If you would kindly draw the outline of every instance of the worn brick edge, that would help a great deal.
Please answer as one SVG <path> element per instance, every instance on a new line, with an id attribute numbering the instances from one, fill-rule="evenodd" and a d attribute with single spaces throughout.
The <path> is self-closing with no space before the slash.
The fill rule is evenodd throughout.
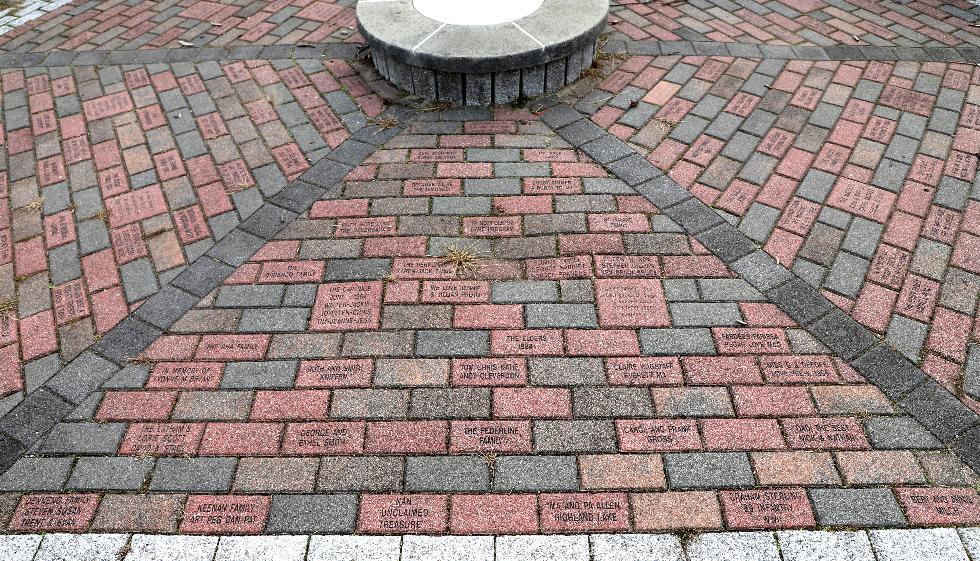
<path id="1" fill-rule="evenodd" d="M 31 53 L 0 53 L 0 68 L 18 68 L 40 66 L 83 66 L 170 63 L 186 62 L 195 63 L 211 61 L 260 59 L 265 60 L 288 59 L 333 58 L 351 59 L 367 46 L 359 43 L 300 44 L 295 45 L 274 45 L 270 46 L 252 45 L 229 47 L 190 47 L 163 49 L 64 51 L 54 51 Z"/>
<path id="2" fill-rule="evenodd" d="M 99 389 L 101 385 L 147 348 L 200 300 L 223 283 L 226 278 L 317 200 L 339 198 L 342 179 L 382 145 L 403 130 L 408 113 L 403 108 L 391 107 L 381 117 L 393 117 L 397 125 L 386 127 L 367 123 L 276 194 L 267 198 L 265 203 L 173 279 L 97 341 L 83 351 L 0 418 L 0 475 L 36 443 L 48 435 L 55 425 Z M 361 122 L 368 122 L 360 108 L 348 112 L 359 114 Z"/>
<path id="3" fill-rule="evenodd" d="M 616 32 L 614 39 L 606 44 L 605 51 L 621 51 L 638 55 L 654 55 L 711 56 L 792 60 L 835 61 L 859 60 L 866 61 L 963 62 L 973 63 L 980 62 L 980 47 L 971 45 L 955 47 L 910 47 L 861 45 L 797 46 L 705 41 L 660 41 L 632 40 Z"/>
<path id="4" fill-rule="evenodd" d="M 768 255 L 736 227 L 657 168 L 627 144 L 595 124 L 584 115 L 567 104 L 547 99 L 539 110 L 546 109 L 539 117 L 562 138 L 606 167 L 609 172 L 628 184 L 707 248 L 835 354 L 852 366 L 899 407 L 917 420 L 975 471 L 980 472 L 980 417 L 949 391 L 877 336 L 832 303 L 817 290 Z"/>

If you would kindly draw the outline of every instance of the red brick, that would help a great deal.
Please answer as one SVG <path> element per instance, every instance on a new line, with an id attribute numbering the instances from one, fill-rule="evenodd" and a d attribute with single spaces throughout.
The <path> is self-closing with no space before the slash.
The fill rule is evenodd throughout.
<path id="1" fill-rule="evenodd" d="M 335 283 L 322 284 L 318 289 L 311 316 L 310 328 L 315 331 L 344 331 L 370 329 L 378 329 L 380 322 L 380 312 L 382 288 L 382 281 Z"/>
<path id="2" fill-rule="evenodd" d="M 276 455 L 279 451 L 279 446 L 283 431 L 283 425 L 279 423 L 265 423 L 251 422 L 247 423 L 208 423 L 198 451 L 200 456 L 261 456 Z"/>
<path id="3" fill-rule="evenodd" d="M 529 329 L 527 330 L 496 330 L 491 332 L 491 345 L 492 353 L 496 355 L 556 355 L 562 353 L 562 338 L 560 330 L 539 330 Z"/>
<path id="4" fill-rule="evenodd" d="M 463 305 L 454 307 L 453 325 L 457 329 L 498 329 L 502 328 L 519 329 L 524 328 L 523 311 L 523 306 L 517 304 L 513 305 L 499 304 L 487 304 L 483 305 Z"/>
<path id="5" fill-rule="evenodd" d="M 855 418 L 847 417 L 814 417 L 812 418 L 784 419 L 783 426 L 787 441 L 791 447 L 796 449 L 849 450 L 869 449 L 870 445 L 865 436 L 862 426 Z"/>
<path id="6" fill-rule="evenodd" d="M 181 534 L 211 534 L 215 535 L 232 534 L 260 534 L 264 528 L 271 502 L 270 496 L 221 495 L 190 495 L 187 500 L 180 530 Z"/>
<path id="7" fill-rule="evenodd" d="M 704 356 L 681 357 L 688 382 L 695 385 L 722 385 L 756 383 L 762 383 L 762 378 L 755 357 L 726 357 Z"/>
<path id="8" fill-rule="evenodd" d="M 271 335 L 265 334 L 224 334 L 220 335 L 210 334 L 203 336 L 195 356 L 199 359 L 212 360 L 257 360 L 263 358 L 268 347 Z"/>
<path id="9" fill-rule="evenodd" d="M 596 276 L 611 278 L 629 278 L 658 277 L 662 275 L 659 259 L 655 256 L 611 255 L 595 255 Z"/>
<path id="10" fill-rule="evenodd" d="M 19 242 L 14 245 L 14 269 L 16 277 L 26 277 L 47 269 L 47 262 L 43 236 L 38 236 L 25 241 Z"/>
<path id="11" fill-rule="evenodd" d="M 495 388 L 493 392 L 493 416 L 500 418 L 532 418 L 536 419 L 551 418 L 571 418 L 571 397 L 568 389 L 560 388 L 541 388 L 523 387 L 521 388 Z"/>
<path id="12" fill-rule="evenodd" d="M 451 365 L 452 384 L 460 386 L 513 386 L 526 384 L 527 370 L 525 359 L 521 358 L 477 358 L 473 359 L 453 359 Z"/>
<path id="13" fill-rule="evenodd" d="M 527 421 L 478 421 L 452 421 L 450 428 L 450 452 L 455 453 L 532 453 L 532 445 L 531 423 Z"/>
<path id="14" fill-rule="evenodd" d="M 815 527 L 814 515 L 805 490 L 801 488 L 777 489 L 723 490 L 719 493 L 725 514 L 725 518 L 729 528 L 735 530 L 760 529 L 809 528 Z"/>
<path id="15" fill-rule="evenodd" d="M 85 277 L 86 284 L 90 293 L 119 284 L 120 279 L 113 252 L 111 248 L 94 253 L 88 255 L 82 258 L 82 265 Z"/>
<path id="16" fill-rule="evenodd" d="M 58 344 L 54 324 L 53 314 L 50 309 L 19 320 L 19 327 L 21 338 L 21 349 L 23 360 L 26 362 L 38 357 L 48 354 L 57 350 Z"/>
<path id="17" fill-rule="evenodd" d="M 369 387 L 373 371 L 373 365 L 371 359 L 326 359 L 324 360 L 309 360 L 301 361 L 297 374 L 296 383 L 296 388 L 345 387 Z"/>
<path id="18" fill-rule="evenodd" d="M 701 441 L 696 423 L 693 419 L 619 420 L 615 421 L 621 451 L 638 452 L 663 451 L 689 451 L 702 449 Z"/>
<path id="19" fill-rule="evenodd" d="M 672 492 L 633 494 L 630 497 L 633 509 L 635 531 L 690 530 L 716 530 L 722 527 L 721 511 L 716 494 L 711 491 L 690 491 L 688 492 Z"/>
<path id="20" fill-rule="evenodd" d="M 589 231 L 594 232 L 614 232 L 635 233 L 646 232 L 650 231 L 650 224 L 646 215 L 637 213 L 611 213 L 607 214 L 588 214 Z"/>
<path id="21" fill-rule="evenodd" d="M 93 518 L 100 499 L 97 494 L 86 494 L 66 493 L 64 494 L 26 494 L 21 497 L 10 523 L 10 530 L 22 532 L 73 531 L 76 532 L 85 531 Z"/>
<path id="22" fill-rule="evenodd" d="M 837 462 L 845 483 L 849 485 L 903 484 L 914 484 L 925 483 L 925 478 L 919 463 L 911 451 L 847 451 L 837 453 Z"/>
<path id="23" fill-rule="evenodd" d="M 632 330 L 613 330 L 602 329 L 598 330 L 566 330 L 567 352 L 569 356 L 636 356 L 640 355 L 639 344 L 636 332 Z"/>
<path id="24" fill-rule="evenodd" d="M 605 177 L 608 175 L 601 166 L 591 163 L 566 163 L 556 162 L 552 164 L 553 174 L 556 177 Z"/>
<path id="25" fill-rule="evenodd" d="M 526 261 L 528 279 L 557 280 L 580 278 L 589 278 L 593 276 L 592 267 L 592 258 L 588 256 L 584 256 L 538 259 L 530 259 Z"/>
<path id="26" fill-rule="evenodd" d="M 156 456 L 187 456 L 196 454 L 205 427 L 204 423 L 132 423 L 128 429 L 119 450 L 119 455 Z"/>
<path id="27" fill-rule="evenodd" d="M 261 270 L 255 282 L 262 283 L 290 284 L 295 283 L 319 283 L 323 278 L 325 261 L 269 261 L 262 263 Z"/>
<path id="28" fill-rule="evenodd" d="M 51 291 L 52 303 L 55 313 L 56 322 L 61 325 L 80 319 L 89 315 L 89 305 L 82 279 L 77 279 L 54 287 Z"/>
<path id="29" fill-rule="evenodd" d="M 541 195 L 529 196 L 517 196 L 495 197 L 493 200 L 493 207 L 495 211 L 504 214 L 549 214 L 553 212 L 552 201 L 552 196 L 548 195 Z"/>
<path id="30" fill-rule="evenodd" d="M 451 495 L 451 510 L 450 531 L 455 534 L 533 534 L 538 532 L 537 495 L 529 494 L 520 495 L 514 494 L 503 495 Z"/>
<path id="31" fill-rule="evenodd" d="M 974 525 L 980 522 L 980 496 L 974 488 L 932 488 L 910 487 L 894 489 L 898 498 L 905 510 L 907 518 L 912 525 L 920 526 L 939 526 Z"/>
<path id="32" fill-rule="evenodd" d="M 733 386 L 732 391 L 737 413 L 741 416 L 798 416 L 811 415 L 816 413 L 812 402 L 805 386 Z"/>
<path id="33" fill-rule="evenodd" d="M 443 421 L 389 421 L 368 423 L 365 450 L 369 453 L 408 454 L 424 454 L 445 453 L 448 430 L 447 422 Z"/>
<path id="34" fill-rule="evenodd" d="M 540 502 L 542 531 L 546 533 L 589 533 L 601 531 L 626 531 L 630 529 L 629 508 L 626 493 L 563 493 L 561 494 L 541 494 L 539 498 Z"/>
<path id="35" fill-rule="evenodd" d="M 679 385 L 683 383 L 683 378 L 681 372 L 680 363 L 677 357 L 614 357 L 606 360 L 606 366 L 609 383 L 615 385 L 638 385 L 642 386 L 661 385 Z"/>
<path id="36" fill-rule="evenodd" d="M 129 309 L 121 286 L 117 286 L 91 295 L 92 305 L 92 309 L 96 332 L 100 333 L 104 333 L 113 327 L 129 313 Z"/>
<path id="37" fill-rule="evenodd" d="M 171 391 L 108 391 L 105 395 L 95 416 L 99 420 L 131 420 L 158 421 L 167 419 L 173 408 L 177 398 L 177 392 Z"/>
<path id="38" fill-rule="evenodd" d="M 365 440 L 365 421 L 354 421 L 350 422 L 325 422 L 291 423 L 287 426 L 282 448 L 282 455 L 309 455 L 316 456 L 341 454 L 339 455 L 358 454 L 363 453 Z"/>
<path id="39" fill-rule="evenodd" d="M 835 369 L 834 364 L 830 357 L 821 355 L 788 355 L 786 356 L 770 356 L 760 357 L 761 369 L 767 382 L 777 384 L 800 383 L 836 383 L 841 380 Z"/>
<path id="40" fill-rule="evenodd" d="M 712 328 L 712 332 L 720 353 L 725 354 L 783 354 L 791 351 L 784 330 L 776 328 Z"/>
<path id="41" fill-rule="evenodd" d="M 559 236 L 559 255 L 584 255 L 607 254 L 621 254 L 625 252 L 622 236 L 615 234 L 565 234 Z"/>
<path id="42" fill-rule="evenodd" d="M 46 216 L 44 220 L 45 241 L 48 249 L 54 248 L 76 240 L 75 221 L 71 210 L 67 210 L 52 215 Z"/>
<path id="43" fill-rule="evenodd" d="M 447 496 L 443 495 L 430 495 L 414 494 L 412 495 L 362 495 L 359 508 L 357 532 L 368 534 L 440 534 L 446 531 L 448 518 Z"/>
<path id="44" fill-rule="evenodd" d="M 272 241 L 267 243 L 254 254 L 250 261 L 275 261 L 297 259 L 299 252 L 300 244 L 299 240 L 285 240 L 281 241 Z"/>
<path id="45" fill-rule="evenodd" d="M 597 305 L 600 325 L 608 327 L 665 327 L 670 325 L 663 289 L 659 280 L 647 279 L 597 279 L 595 283 Z"/>
<path id="46" fill-rule="evenodd" d="M 253 405 L 250 418 L 254 420 L 274 421 L 283 420 L 305 420 L 322 419 L 327 418 L 330 390 L 286 390 L 280 391 L 262 390 L 257 392 Z"/>
<path id="47" fill-rule="evenodd" d="M 707 450 L 731 450 L 736 451 L 784 449 L 785 445 L 776 419 L 704 419 L 701 426 Z"/>

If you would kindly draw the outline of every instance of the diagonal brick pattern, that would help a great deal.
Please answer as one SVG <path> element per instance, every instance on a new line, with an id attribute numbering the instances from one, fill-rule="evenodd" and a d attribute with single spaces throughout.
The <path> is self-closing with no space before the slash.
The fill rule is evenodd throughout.
<path id="1" fill-rule="evenodd" d="M 275 2 L 219 1 L 146 2 L 133 4 L 121 2 L 92 3 L 77 0 L 0 36 L 0 49 L 15 52 L 80 51 L 96 49 L 139 49 L 178 48 L 182 46 L 219 47 L 234 45 L 266 45 L 360 41 L 355 29 L 354 10 L 343 2 L 328 0 L 279 0 Z"/>
<path id="2" fill-rule="evenodd" d="M 4 155 L 0 283 L 4 305 L 1 390 L 5 412 L 177 275 L 288 183 L 365 124 L 366 115 L 377 115 L 382 105 L 343 60 L 255 61 L 138 66 L 36 68 L 3 72 Z"/>
<path id="3" fill-rule="evenodd" d="M 972 248 L 977 238 L 973 218 L 978 208 L 972 194 L 977 177 L 976 67 L 964 64 L 855 62 L 763 61 L 709 57 L 634 57 L 626 61 L 577 106 L 592 113 L 592 120 L 639 149 L 648 159 L 701 199 L 732 219 L 746 235 L 870 329 L 877 332 L 976 410 L 979 404 L 963 390 L 963 365 L 977 336 L 974 325 L 978 286 Z"/>
<path id="4" fill-rule="evenodd" d="M 419 120 L 347 175 L 339 198 L 316 202 L 63 421 L 34 450 L 0 477 L 9 530 L 179 531 L 183 533 L 560 533 L 976 523 L 976 476 L 915 420 L 899 412 L 886 397 L 630 188 L 526 112 L 498 108 L 489 120 Z M 51 516 L 45 505 L 75 505 L 72 516 Z"/>

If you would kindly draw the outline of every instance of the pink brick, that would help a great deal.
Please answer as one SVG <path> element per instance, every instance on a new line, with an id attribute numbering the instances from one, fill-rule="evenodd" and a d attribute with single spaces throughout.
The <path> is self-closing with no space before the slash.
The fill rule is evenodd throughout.
<path id="1" fill-rule="evenodd" d="M 636 332 L 631 330 L 610 330 L 603 329 L 599 330 L 566 330 L 567 352 L 569 356 L 639 356 L 639 344 Z"/>
<path id="2" fill-rule="evenodd" d="M 784 330 L 776 328 L 712 328 L 712 332 L 720 353 L 725 354 L 782 354 L 791 352 Z"/>
<path id="3" fill-rule="evenodd" d="M 268 496 L 224 495 L 190 495 L 187 500 L 180 529 L 181 534 L 258 534 L 262 532 L 266 522 L 272 498 Z"/>
<path id="4" fill-rule="evenodd" d="M 704 356 L 692 356 L 681 358 L 686 373 L 688 382 L 694 385 L 724 385 L 754 383 L 762 383 L 762 378 L 754 357 L 726 357 Z"/>
<path id="5" fill-rule="evenodd" d="M 21 496 L 9 525 L 10 531 L 25 532 L 37 532 L 60 531 L 82 532 L 86 530 L 94 516 L 100 499 L 97 494 L 63 493 L 65 494 L 26 494 Z"/>
<path id="6" fill-rule="evenodd" d="M 685 451 L 702 450 L 702 445 L 695 419 L 656 419 L 632 420 L 619 419 L 615 421 L 619 444 L 619 451 L 624 452 Z"/>
<path id="7" fill-rule="evenodd" d="M 723 490 L 719 494 L 721 502 L 724 507 L 725 517 L 728 527 L 734 530 L 798 528 L 812 528 L 816 525 L 812 509 L 806 491 L 801 488 L 782 488 L 778 489 Z"/>
<path id="8" fill-rule="evenodd" d="M 128 429 L 119 450 L 119 455 L 156 456 L 184 456 L 195 455 L 205 428 L 205 423 L 132 423 Z"/>
<path id="9" fill-rule="evenodd" d="M 287 390 L 281 391 L 263 390 L 256 393 L 250 416 L 252 420 L 274 421 L 291 420 L 323 419 L 327 417 L 330 392 L 329 390 Z"/>
<path id="10" fill-rule="evenodd" d="M 561 332 L 557 330 L 496 330 L 491 332 L 491 343 L 492 353 L 496 355 L 556 355 L 561 354 L 563 349 Z"/>
<path id="11" fill-rule="evenodd" d="M 149 359 L 156 361 L 171 361 L 191 359 L 200 339 L 200 335 L 163 335 L 151 344 L 142 355 Z"/>
<path id="12" fill-rule="evenodd" d="M 426 303 L 480 303 L 489 301 L 490 293 L 490 286 L 488 281 L 455 280 L 451 281 L 423 281 L 421 302 Z"/>
<path id="13" fill-rule="evenodd" d="M 541 513 L 541 521 L 542 531 L 546 533 L 586 533 L 606 531 L 628 531 L 630 527 L 627 497 L 625 493 L 567 493 L 565 494 L 541 494 L 539 498 Z"/>
<path id="14" fill-rule="evenodd" d="M 475 217 L 463 217 L 463 235 L 470 237 L 512 237 L 521 235 L 521 219 L 519 216 L 505 217 L 492 217 L 479 216 Z"/>
<path id="15" fill-rule="evenodd" d="M 784 449 L 785 445 L 776 419 L 704 419 L 701 426 L 707 450 L 725 450 L 740 451 Z"/>
<path id="16" fill-rule="evenodd" d="M 768 356 L 760 357 L 761 368 L 767 383 L 776 384 L 803 383 L 809 384 L 818 383 L 840 383 L 840 377 L 835 369 L 834 362 L 830 357 L 821 355 L 788 355 L 786 356 Z"/>
<path id="17" fill-rule="evenodd" d="M 369 199 L 341 199 L 337 200 L 316 201 L 310 209 L 310 218 L 318 219 L 323 218 L 352 217 L 363 217 L 368 215 Z"/>
<path id="18" fill-rule="evenodd" d="M 426 255 L 427 238 L 423 236 L 414 236 L 412 237 L 387 237 L 365 238 L 363 245 L 363 257 L 421 256 Z"/>
<path id="19" fill-rule="evenodd" d="M 924 322 L 929 322 L 932 317 L 939 291 L 939 283 L 914 274 L 907 277 L 898 296 L 898 301 L 895 307 L 895 311 L 902 314 Z M 889 309 L 885 308 L 886 316 Z"/>
<path id="20" fill-rule="evenodd" d="M 805 386 L 732 386 L 732 390 L 734 401 L 738 415 L 749 417 L 764 416 L 768 417 L 777 416 L 785 417 L 817 414 L 815 409 Z"/>
<path id="21" fill-rule="evenodd" d="M 636 233 L 646 232 L 650 231 L 650 224 L 646 215 L 635 213 L 612 213 L 608 214 L 588 214 L 589 230 L 593 232 L 613 232 Z"/>
<path id="22" fill-rule="evenodd" d="M 199 359 L 212 360 L 257 360 L 264 357 L 270 341 L 271 335 L 263 334 L 246 335 L 238 334 L 227 334 L 217 335 L 211 334 L 203 336 L 195 356 Z"/>
<path id="23" fill-rule="evenodd" d="M 265 456 L 277 454 L 284 427 L 281 423 L 264 423 L 251 422 L 247 423 L 208 423 L 200 445 L 199 452 L 200 456 Z"/>
<path id="24" fill-rule="evenodd" d="M 749 326 L 758 327 L 795 327 L 797 323 L 779 309 L 775 304 L 754 302 L 741 302 L 739 307 Z"/>
<path id="25" fill-rule="evenodd" d="M 54 352 L 59 347 L 55 330 L 53 314 L 51 310 L 47 310 L 22 319 L 19 323 L 19 328 L 21 336 L 21 349 L 23 360 L 26 362 L 38 357 Z"/>
<path id="26" fill-rule="evenodd" d="M 787 441 L 791 448 L 800 449 L 835 450 L 852 450 L 871 449 L 860 422 L 856 419 L 849 417 L 812 417 L 804 418 L 783 419 L 783 426 Z"/>
<path id="27" fill-rule="evenodd" d="M 382 281 L 377 281 L 363 282 L 335 283 L 322 284 L 318 289 L 311 316 L 310 326 L 313 331 L 345 331 L 367 329 L 377 329 L 380 322 L 380 314 Z"/>
<path id="28" fill-rule="evenodd" d="M 427 454 L 445 453 L 448 430 L 446 421 L 389 421 L 368 423 L 365 450 L 369 453 L 398 454 Z"/>
<path id="29" fill-rule="evenodd" d="M 521 358 L 476 358 L 472 359 L 453 359 L 451 365 L 451 377 L 453 385 L 464 386 L 520 386 L 526 384 L 527 376 L 527 368 L 525 359 Z"/>
<path id="30" fill-rule="evenodd" d="M 577 278 L 590 278 L 593 274 L 591 256 L 576 256 L 571 257 L 536 259 L 527 259 L 526 264 L 528 278 L 538 280 L 561 280 Z"/>
<path id="31" fill-rule="evenodd" d="M 597 306 L 600 325 L 607 327 L 665 327 L 670 325 L 663 289 L 659 280 L 645 279 L 597 279 L 595 283 Z"/>
<path id="32" fill-rule="evenodd" d="M 493 207 L 495 211 L 504 214 L 547 214 L 552 212 L 552 196 L 548 195 L 538 195 L 532 196 L 528 195 L 526 196 L 519 196 L 497 197 L 493 198 Z"/>
<path id="33" fill-rule="evenodd" d="M 605 177 L 608 175 L 603 168 L 597 164 L 587 163 L 563 163 L 557 162 L 552 164 L 553 174 L 556 177 Z"/>
<path id="34" fill-rule="evenodd" d="M 559 249 L 560 255 L 582 255 L 605 254 L 621 254 L 625 252 L 622 236 L 617 234 L 565 234 L 559 236 Z"/>
<path id="35" fill-rule="evenodd" d="M 447 496 L 443 495 L 430 495 L 414 494 L 412 495 L 362 495 L 359 507 L 357 532 L 368 534 L 440 534 L 445 532 L 448 520 Z"/>
<path id="36" fill-rule="evenodd" d="M 731 272 L 720 259 L 710 255 L 676 256 L 663 256 L 664 275 L 670 278 L 688 278 L 693 277 L 720 278 L 733 276 Z"/>
<path id="37" fill-rule="evenodd" d="M 476 420 L 478 421 L 452 421 L 450 429 L 450 452 L 455 453 L 532 453 L 532 437 L 530 421 Z"/>
<path id="38" fill-rule="evenodd" d="M 976 525 L 980 520 L 980 496 L 974 488 L 936 488 L 906 487 L 894 489 L 896 494 L 905 511 L 910 523 L 917 526 L 943 526 Z"/>
<path id="39" fill-rule="evenodd" d="M 164 420 L 169 417 L 177 398 L 177 392 L 171 391 L 108 391 L 104 396 L 95 417 L 99 420 Z"/>
<path id="40" fill-rule="evenodd" d="M 485 304 L 483 305 L 463 305 L 454 307 L 453 323 L 454 327 L 460 329 L 520 329 L 524 327 L 523 312 L 523 306 L 517 304 L 513 305 L 497 304 Z"/>
<path id="41" fill-rule="evenodd" d="M 304 455 L 308 456 L 361 454 L 364 450 L 365 432 L 366 423 L 362 421 L 353 421 L 349 422 L 325 422 L 291 423 L 287 425 L 282 447 L 282 455 Z"/>
<path id="42" fill-rule="evenodd" d="M 493 416 L 500 418 L 532 418 L 536 419 L 551 418 L 570 418 L 572 413 L 570 393 L 568 389 L 560 388 L 541 388 L 524 387 L 520 388 L 494 388 L 493 393 Z"/>
<path id="43" fill-rule="evenodd" d="M 537 496 L 532 494 L 517 495 L 512 493 L 503 495 L 452 495 L 451 500 L 451 514 L 450 531 L 455 534 L 492 534 L 496 535 L 507 534 L 533 534 L 538 532 Z"/>
<path id="44" fill-rule="evenodd" d="M 253 255 L 250 261 L 272 261 L 289 260 L 294 259 L 298 256 L 300 244 L 299 240 L 287 240 L 285 241 L 276 241 L 268 242 Z"/>
<path id="45" fill-rule="evenodd" d="M 47 262 L 43 236 L 39 236 L 29 240 L 16 243 L 14 246 L 14 269 L 16 277 L 25 277 L 47 269 Z"/>
<path id="46" fill-rule="evenodd" d="M 972 324 L 972 317 L 939 307 L 934 315 L 928 341 L 929 348 L 948 357 L 961 360 L 965 358 L 967 342 Z"/>

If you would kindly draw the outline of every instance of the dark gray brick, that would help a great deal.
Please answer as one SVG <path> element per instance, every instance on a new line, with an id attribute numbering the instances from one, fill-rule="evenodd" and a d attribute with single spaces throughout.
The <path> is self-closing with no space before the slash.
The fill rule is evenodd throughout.
<path id="1" fill-rule="evenodd" d="M 73 460 L 69 458 L 23 457 L 18 460 L 0 476 L 0 491 L 58 491 L 62 489 L 71 468 Z"/>
<path id="2" fill-rule="evenodd" d="M 156 464 L 149 487 L 151 491 L 215 492 L 227 492 L 231 487 L 232 480 L 237 462 L 237 458 L 160 458 Z"/>
<path id="3" fill-rule="evenodd" d="M 814 288 L 800 279 L 794 279 L 789 282 L 767 292 L 769 299 L 791 318 L 801 324 L 806 324 L 826 313 L 833 308 L 833 304 L 824 297 Z"/>
<path id="4" fill-rule="evenodd" d="M 49 389 L 73 404 L 79 404 L 101 385 L 119 370 L 119 366 L 100 357 L 89 351 L 84 351 L 45 383 Z"/>
<path id="5" fill-rule="evenodd" d="M 874 416 L 864 421 L 865 428 L 872 446 L 875 450 L 890 449 L 898 450 L 911 449 L 937 449 L 942 448 L 942 443 L 931 434 L 921 423 L 910 417 L 882 416 Z"/>
<path id="6" fill-rule="evenodd" d="M 556 358 L 540 357 L 531 357 L 529 361 L 529 379 L 532 384 L 546 386 L 569 386 L 603 384 L 606 380 L 602 359 L 598 358 L 580 358 L 560 357 Z"/>
<path id="7" fill-rule="evenodd" d="M 836 308 L 816 322 L 810 325 L 808 329 L 812 335 L 842 358 L 849 361 L 875 343 L 875 337 L 866 329 L 841 310 Z"/>
<path id="8" fill-rule="evenodd" d="M 930 377 L 897 404 L 908 412 L 944 443 L 952 443 L 960 435 L 980 422 L 980 418 L 959 399 Z"/>
<path id="9" fill-rule="evenodd" d="M 534 426 L 534 453 L 612 452 L 616 451 L 616 436 L 612 421 L 572 420 L 555 420 L 551 421 L 535 421 Z"/>
<path id="10" fill-rule="evenodd" d="M 906 520 L 891 490 L 887 488 L 871 488 L 867 489 L 811 489 L 809 493 L 814 506 L 817 522 L 821 526 L 844 527 L 899 527 L 906 526 Z"/>
<path id="11" fill-rule="evenodd" d="M 755 484 L 752 468 L 746 452 L 713 452 L 711 453 L 696 453 L 666 454 L 664 459 L 670 489 L 704 489 L 749 487 Z"/>
<path id="12" fill-rule="evenodd" d="M 648 417 L 653 415 L 653 408 L 649 390 L 645 387 L 581 387 L 573 389 L 573 404 L 575 417 L 582 418 Z"/>
<path id="13" fill-rule="evenodd" d="M 73 455 L 92 454 L 108 455 L 115 454 L 118 449 L 126 430 L 126 423 L 60 423 L 54 428 L 44 441 L 41 447 L 42 453 L 55 454 L 69 454 Z"/>
<path id="14" fill-rule="evenodd" d="M 926 379 L 926 375 L 902 355 L 884 344 L 878 344 L 850 364 L 869 381 L 874 384 L 893 400 L 897 400 L 905 396 Z"/>
<path id="15" fill-rule="evenodd" d="M 54 427 L 65 416 L 72 410 L 73 406 L 58 396 L 43 388 L 28 396 L 0 420 L 0 429 L 4 433 L 20 442 L 23 446 L 29 446 L 39 439 Z"/>
<path id="16" fill-rule="evenodd" d="M 273 495 L 266 532 L 270 534 L 351 534 L 354 530 L 357 507 L 357 496 L 352 494 L 336 494 L 332 495 Z"/>
<path id="17" fill-rule="evenodd" d="M 490 335 L 488 331 L 426 330 L 417 331 L 416 355 L 421 356 L 484 356 L 489 353 Z"/>
<path id="18" fill-rule="evenodd" d="M 490 414 L 490 388 L 468 388 L 420 388 L 412 391 L 409 414 L 410 418 L 425 419 L 464 418 L 488 418 Z"/>
<path id="19" fill-rule="evenodd" d="M 577 464 L 576 456 L 501 456 L 496 458 L 493 483 L 493 492 L 517 491 L 579 491 Z"/>
<path id="20" fill-rule="evenodd" d="M 404 458 L 396 457 L 374 456 L 376 457 L 328 457 L 322 458 L 317 488 L 323 491 L 358 491 L 395 492 L 403 489 Z"/>
<path id="21" fill-rule="evenodd" d="M 427 456 L 406 458 L 405 490 L 411 492 L 464 492 L 487 491 L 490 484 L 487 460 L 477 456 Z"/>
<path id="22" fill-rule="evenodd" d="M 147 479 L 153 466 L 153 460 L 149 458 L 125 457 L 84 457 L 77 460 L 66 487 L 71 490 L 86 491 L 90 490 L 103 491 L 136 491 L 140 489 Z"/>

